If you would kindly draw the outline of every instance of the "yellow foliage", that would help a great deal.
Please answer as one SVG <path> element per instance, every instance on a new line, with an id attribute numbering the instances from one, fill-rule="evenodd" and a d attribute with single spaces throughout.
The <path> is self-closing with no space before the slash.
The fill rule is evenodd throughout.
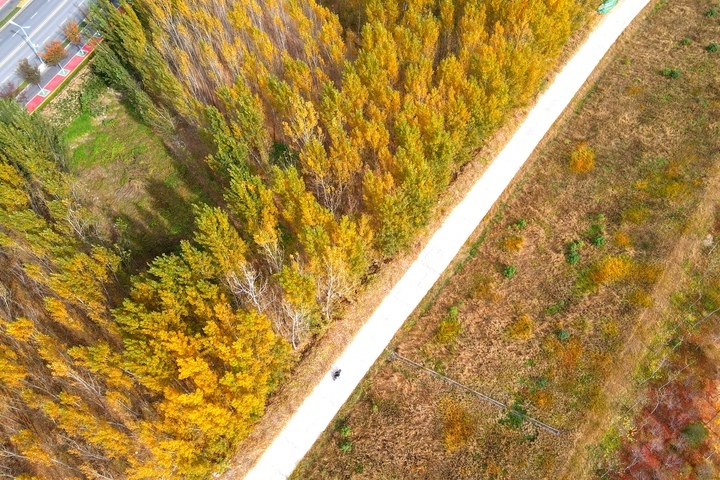
<path id="1" fill-rule="evenodd" d="M 515 235 L 507 237 L 503 240 L 503 249 L 508 252 L 511 253 L 520 251 L 524 245 L 524 239 L 520 236 Z"/>
<path id="2" fill-rule="evenodd" d="M 634 224 L 640 224 L 644 222 L 650 214 L 649 209 L 641 205 L 632 205 L 622 213 L 622 219 Z"/>
<path id="3" fill-rule="evenodd" d="M 520 339 L 528 339 L 532 338 L 533 334 L 534 326 L 534 322 L 532 318 L 527 314 L 523 314 L 518 317 L 508 328 L 508 334 L 511 338 Z"/>
<path id="4" fill-rule="evenodd" d="M 645 307 L 647 308 L 652 307 L 653 303 L 652 297 L 650 296 L 648 292 L 642 289 L 637 289 L 633 291 L 629 298 L 630 303 L 640 307 Z"/>
<path id="5" fill-rule="evenodd" d="M 547 408 L 552 406 L 554 400 L 551 393 L 547 389 L 538 390 L 533 396 L 532 400 L 535 405 L 540 408 Z"/>
<path id="6" fill-rule="evenodd" d="M 582 142 L 576 146 L 576 147 L 572 153 L 570 159 L 570 168 L 572 172 L 582 174 L 590 172 L 594 168 L 595 162 L 595 151 L 589 146 L 587 142 Z"/>
<path id="7" fill-rule="evenodd" d="M 567 372 L 573 370 L 577 364 L 584 351 L 582 343 L 578 337 L 571 337 L 560 353 L 559 360 L 561 367 Z"/>
<path id="8" fill-rule="evenodd" d="M 647 285 L 651 285 L 655 283 L 663 273 L 663 267 L 656 264 L 644 263 L 639 265 L 635 268 L 634 277 L 640 282 Z"/>
<path id="9" fill-rule="evenodd" d="M 600 261 L 593 269 L 589 275 L 595 285 L 620 281 L 625 279 L 633 272 L 633 264 L 631 260 L 625 257 L 619 256 L 607 256 Z"/>
<path id="10" fill-rule="evenodd" d="M 614 236 L 613 238 L 616 244 L 619 246 L 624 248 L 629 247 L 633 244 L 632 243 L 631 239 L 627 233 L 620 231 L 618 231 Z"/>
<path id="11" fill-rule="evenodd" d="M 450 398 L 444 398 L 439 405 L 441 410 L 443 421 L 443 439 L 445 446 L 448 451 L 452 451 L 465 445 L 474 434 L 476 430 L 476 419 L 460 405 L 454 400 Z"/>

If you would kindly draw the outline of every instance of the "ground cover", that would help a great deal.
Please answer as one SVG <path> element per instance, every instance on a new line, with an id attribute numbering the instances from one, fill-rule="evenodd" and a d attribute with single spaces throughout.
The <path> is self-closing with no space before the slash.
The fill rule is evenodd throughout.
<path id="1" fill-rule="evenodd" d="M 118 244 L 127 254 L 126 259 L 137 268 L 156 256 L 176 248 L 179 240 L 192 233 L 194 215 L 192 205 L 205 200 L 197 179 L 208 174 L 204 171 L 189 170 L 183 158 L 184 151 L 171 152 L 159 137 L 133 115 L 133 111 L 91 71 L 87 70 L 71 82 L 64 92 L 43 110 L 42 114 L 63 127 L 64 136 L 70 151 L 68 168 L 76 180 L 74 191 L 93 214 L 103 236 Z"/>
<path id="2" fill-rule="evenodd" d="M 507 415 L 401 362 L 379 363 L 295 473 L 295 478 L 562 478 L 586 419 L 609 405 L 605 383 L 611 371 L 634 372 L 632 366 L 614 363 L 633 336 L 640 318 L 651 323 L 653 316 L 643 315 L 668 294 L 656 287 L 673 279 L 665 276 L 678 258 L 677 242 L 694 230 L 691 215 L 705 195 L 720 144 L 718 72 L 719 58 L 712 47 L 718 24 L 710 2 L 660 2 L 555 137 L 537 157 L 508 200 L 469 251 L 453 278 L 412 318 L 392 346 L 403 354 L 564 431 L 558 438 L 536 429 L 516 415 Z M 580 467 L 580 476 L 595 474 Z"/>

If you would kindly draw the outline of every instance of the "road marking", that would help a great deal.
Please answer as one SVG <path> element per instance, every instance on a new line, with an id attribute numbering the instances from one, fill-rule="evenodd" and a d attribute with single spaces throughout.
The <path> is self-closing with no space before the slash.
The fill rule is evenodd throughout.
<path id="1" fill-rule="evenodd" d="M 29 18 L 32 19 L 36 16 L 38 12 L 36 12 Z"/>
<path id="2" fill-rule="evenodd" d="M 69 0 L 63 0 L 51 14 L 27 37 L 31 38 L 36 33 L 56 15 L 59 10 L 67 4 Z M 5 59 L 0 62 L 0 67 L 4 66 L 18 51 L 25 46 L 25 43 L 20 43 L 11 53 L 7 55 Z"/>

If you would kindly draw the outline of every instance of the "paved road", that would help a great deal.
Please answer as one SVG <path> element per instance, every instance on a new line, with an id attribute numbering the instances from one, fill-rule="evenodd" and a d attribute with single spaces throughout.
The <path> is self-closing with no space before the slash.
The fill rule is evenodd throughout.
<path id="1" fill-rule="evenodd" d="M 80 21 L 83 17 L 81 9 L 88 4 L 88 0 L 31 0 L 13 21 L 21 26 L 25 27 L 31 41 L 38 45 L 39 52 L 44 50 L 44 45 L 48 42 L 55 39 L 65 40 L 61 28 L 68 20 L 73 19 Z M 19 61 L 23 58 L 27 58 L 31 63 L 40 65 L 40 60 L 34 53 L 23 37 L 20 29 L 7 23 L 0 31 L 0 86 L 11 80 L 17 85 L 21 81 L 15 72 Z M 43 73 L 43 82 L 56 73 L 58 68 L 54 67 L 46 69 Z M 75 53 L 71 45 L 68 49 L 70 54 Z M 0 13 L 4 13 L 7 8 L 5 6 Z"/>
<path id="2" fill-rule="evenodd" d="M 467 195 L 448 216 L 421 253 L 335 362 L 335 367 L 342 369 L 342 375 L 335 380 L 329 371 L 293 415 L 245 478 L 245 480 L 278 480 L 287 478 L 328 425 L 396 333 L 450 263 L 464 244 L 571 101 L 603 57 L 623 31 L 650 0 L 623 0 L 596 28 L 543 94 L 511 139 Z M 225 472 L 224 479 L 239 478 L 243 472 L 233 469 Z"/>

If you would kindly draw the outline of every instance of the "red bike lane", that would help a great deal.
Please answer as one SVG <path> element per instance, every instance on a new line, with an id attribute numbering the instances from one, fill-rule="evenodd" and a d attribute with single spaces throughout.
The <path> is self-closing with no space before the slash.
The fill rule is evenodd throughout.
<path id="1" fill-rule="evenodd" d="M 89 41 L 61 67 L 61 70 L 50 79 L 41 90 L 41 91 L 28 101 L 26 105 L 28 112 L 32 113 L 44 103 L 52 94 L 56 90 L 72 75 L 74 71 L 80 67 L 103 39 L 94 37 Z"/>

